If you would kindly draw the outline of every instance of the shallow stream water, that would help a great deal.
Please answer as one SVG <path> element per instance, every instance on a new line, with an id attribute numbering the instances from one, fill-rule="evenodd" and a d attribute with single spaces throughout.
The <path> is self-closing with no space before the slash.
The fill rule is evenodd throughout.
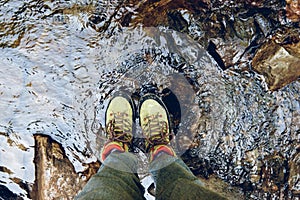
<path id="1" fill-rule="evenodd" d="M 262 76 L 250 71 L 244 71 L 233 68 L 222 71 L 201 45 L 185 34 L 163 27 L 145 27 L 141 25 L 123 27 L 116 22 L 92 25 L 91 16 L 96 12 L 101 13 L 103 18 L 109 18 L 116 8 L 115 2 L 101 4 L 94 1 L 1 1 L 0 2 L 0 120 L 0 183 L 15 193 L 26 198 L 26 191 L 12 179 L 17 178 L 29 185 L 33 183 L 35 178 L 33 159 L 34 155 L 34 134 L 45 134 L 62 144 L 68 157 L 78 172 L 84 169 L 82 164 L 97 160 L 103 132 L 105 106 L 114 92 L 124 89 L 136 94 L 141 91 L 143 85 L 156 84 L 160 90 L 168 88 L 176 95 L 180 104 L 181 120 L 177 125 L 176 150 L 182 154 L 189 148 L 191 149 L 182 156 L 195 173 L 208 177 L 212 169 L 222 179 L 236 186 L 254 187 L 265 183 L 261 180 L 257 180 L 261 172 L 261 168 L 269 165 L 280 171 L 274 173 L 279 186 L 286 187 L 281 183 L 287 183 L 288 161 L 298 154 L 296 148 L 300 140 L 300 83 L 297 81 L 276 92 L 269 92 Z M 254 193 L 250 195 L 252 199 L 265 198 L 276 198 L 276 192 L 268 194 L 263 195 Z M 116 18 L 124 12 L 133 8 L 123 6 L 114 17 Z M 300 190 L 300 185 L 295 180 L 294 190 Z M 288 197 L 292 197 L 290 192 L 286 192 Z"/>

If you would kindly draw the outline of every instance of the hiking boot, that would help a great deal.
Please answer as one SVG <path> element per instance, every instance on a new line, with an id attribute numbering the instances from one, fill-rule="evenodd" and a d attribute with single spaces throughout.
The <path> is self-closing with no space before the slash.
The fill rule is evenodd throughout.
<path id="1" fill-rule="evenodd" d="M 171 131 L 170 127 L 169 114 L 166 107 L 162 101 L 159 97 L 153 94 L 147 94 L 141 98 L 139 106 L 139 114 L 140 124 L 144 135 L 146 140 L 146 151 L 150 151 L 150 156 L 151 156 L 150 160 L 153 160 L 155 155 L 159 149 L 165 151 L 169 154 L 175 155 L 173 149 L 169 146 L 171 137 Z"/>
<path id="2" fill-rule="evenodd" d="M 108 140 L 105 145 L 102 151 L 102 160 L 104 161 L 107 156 L 114 150 L 122 152 L 128 151 L 130 145 L 133 137 L 133 131 L 134 109 L 134 105 L 132 99 L 128 96 L 124 94 L 120 94 L 111 99 L 108 105 L 105 116 L 106 132 Z"/>

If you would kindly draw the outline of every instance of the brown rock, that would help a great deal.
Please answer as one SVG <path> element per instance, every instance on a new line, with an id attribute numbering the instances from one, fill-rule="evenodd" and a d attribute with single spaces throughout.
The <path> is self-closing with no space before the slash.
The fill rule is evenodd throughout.
<path id="1" fill-rule="evenodd" d="M 295 22 L 299 22 L 300 20 L 300 0 L 286 0 L 286 15 L 291 21 Z"/>
<path id="2" fill-rule="evenodd" d="M 300 196 L 299 185 L 298 186 L 299 182 L 300 164 L 300 145 L 298 145 L 296 154 L 293 157 L 290 163 L 289 164 L 290 172 L 289 181 L 288 179 L 289 185 L 289 190 L 296 196 Z"/>
<path id="3" fill-rule="evenodd" d="M 202 182 L 206 185 L 204 186 L 208 188 L 213 191 L 214 191 L 228 199 L 233 200 L 241 200 L 246 199 L 243 194 L 241 189 L 237 187 L 234 187 L 220 179 L 217 176 L 213 175 L 207 179 L 201 178 L 203 177 L 198 177 L 200 180 Z"/>
<path id="4" fill-rule="evenodd" d="M 286 172 L 288 167 L 286 165 L 287 162 L 281 154 L 277 152 L 273 153 L 275 154 L 266 157 L 263 161 L 263 165 L 261 168 L 261 172 L 260 170 L 262 184 L 261 185 L 263 191 L 268 192 L 270 191 L 274 193 L 276 192 L 280 192 L 280 188 L 283 188 L 285 180 Z"/>
<path id="5" fill-rule="evenodd" d="M 167 16 L 170 11 L 175 10 L 185 9 L 190 11 L 192 13 L 197 13 L 204 9 L 209 7 L 210 1 L 210 0 L 193 1 L 193 0 L 162 0 L 158 1 L 143 1 L 138 7 L 136 11 L 136 12 L 140 14 L 135 18 L 134 23 L 141 23 L 145 26 L 147 27 L 160 25 L 164 25 L 168 24 L 168 18 Z"/>
<path id="6" fill-rule="evenodd" d="M 215 38 L 211 39 L 211 42 L 208 47 L 208 51 L 214 58 L 222 69 L 224 70 L 230 67 L 239 62 L 247 46 L 248 45 L 243 44 L 242 40 L 238 38 L 233 39 L 229 39 L 226 41 L 220 38 Z M 211 52 L 211 44 L 213 43 L 215 47 L 215 53 Z"/>
<path id="7" fill-rule="evenodd" d="M 270 90 L 275 90 L 279 89 L 292 82 L 298 79 L 300 75 L 300 59 L 299 48 L 300 44 L 299 40 L 299 36 L 292 35 L 292 36 L 288 35 L 284 38 L 294 38 L 293 40 L 288 42 L 283 42 L 287 40 L 285 39 L 280 40 L 276 37 L 268 41 L 260 47 L 253 59 L 252 64 L 253 69 L 259 73 L 265 76 L 268 85 Z"/>
<path id="8" fill-rule="evenodd" d="M 34 160 L 36 173 L 36 179 L 33 188 L 32 195 L 33 199 L 40 199 L 44 200 L 57 199 L 72 199 L 83 187 L 92 175 L 96 173 L 100 165 L 98 162 L 94 163 L 90 163 L 86 170 L 80 174 L 77 174 L 72 164 L 68 159 L 65 154 L 64 150 L 61 145 L 53 140 L 48 136 L 38 135 L 34 135 L 35 143 L 35 156 Z"/>

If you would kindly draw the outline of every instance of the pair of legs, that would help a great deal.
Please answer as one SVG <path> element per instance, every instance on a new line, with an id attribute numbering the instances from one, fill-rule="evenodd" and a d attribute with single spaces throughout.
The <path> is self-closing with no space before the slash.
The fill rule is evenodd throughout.
<path id="1" fill-rule="evenodd" d="M 137 160 L 135 156 L 129 152 L 133 136 L 132 132 L 135 116 L 135 110 L 131 99 L 125 95 L 121 95 L 113 98 L 109 104 L 106 113 L 106 132 L 108 136 L 108 141 L 104 146 L 101 153 L 102 165 L 97 174 L 92 177 L 83 189 L 75 199 L 144 199 L 144 189 L 139 180 L 137 173 Z M 139 105 L 139 119 L 146 141 L 146 149 L 149 153 L 150 171 L 153 176 L 156 186 L 156 199 L 226 199 L 221 196 L 205 188 L 201 182 L 192 173 L 182 160 L 178 158 L 169 144 L 171 130 L 169 124 L 169 117 L 168 112 L 162 101 L 156 96 L 152 94 L 148 94 L 141 98 Z"/>

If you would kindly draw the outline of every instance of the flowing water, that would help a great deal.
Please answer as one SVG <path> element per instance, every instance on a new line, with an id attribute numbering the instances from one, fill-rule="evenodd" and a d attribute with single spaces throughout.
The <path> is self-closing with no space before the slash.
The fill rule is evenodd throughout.
<path id="1" fill-rule="evenodd" d="M 300 191 L 299 173 L 288 186 L 289 163 L 298 155 L 300 136 L 300 85 L 299 81 L 290 84 L 281 90 L 273 92 L 268 91 L 262 76 L 250 71 L 240 70 L 234 67 L 223 72 L 200 44 L 187 35 L 164 27 L 147 27 L 140 25 L 125 27 L 113 20 L 135 7 L 120 7 L 118 2 L 101 3 L 86 0 L 82 1 L 32 1 L 0 0 L 0 7 L 0 53 L 0 183 L 16 194 L 26 198 L 27 192 L 16 179 L 28 185 L 34 184 L 35 172 L 33 160 L 34 154 L 34 134 L 48 135 L 63 145 L 68 157 L 78 172 L 84 169 L 82 164 L 97 160 L 103 132 L 105 106 L 114 92 L 125 89 L 139 98 L 146 84 L 156 85 L 159 93 L 163 94 L 167 87 L 175 94 L 180 105 L 181 120 L 176 123 L 176 149 L 181 155 L 189 148 L 183 157 L 194 172 L 203 176 L 209 176 L 213 172 L 222 179 L 235 186 L 241 186 L 246 191 L 251 191 L 256 187 L 265 187 L 267 181 L 280 188 L 271 193 L 250 193 L 249 197 L 256 199 L 278 197 L 278 191 L 285 191 L 286 197 L 293 198 L 291 190 Z M 274 169 L 274 178 L 259 179 L 262 172 Z M 94 17 L 95 12 L 100 14 Z"/>

